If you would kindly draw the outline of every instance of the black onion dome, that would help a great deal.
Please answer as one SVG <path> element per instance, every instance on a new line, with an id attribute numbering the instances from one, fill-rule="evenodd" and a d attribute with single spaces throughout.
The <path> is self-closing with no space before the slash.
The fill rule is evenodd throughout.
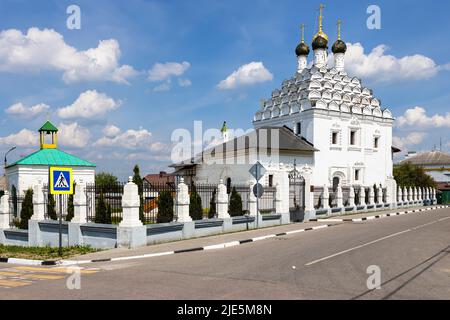
<path id="1" fill-rule="evenodd" d="M 332 47 L 332 51 L 334 54 L 341 53 L 346 53 L 347 49 L 346 43 L 345 42 L 341 40 L 337 40 L 333 45 Z"/>
<path id="2" fill-rule="evenodd" d="M 308 56 L 310 52 L 310 49 L 308 45 L 303 42 L 297 46 L 297 47 L 295 51 L 297 56 Z"/>
<path id="3" fill-rule="evenodd" d="M 328 40 L 322 36 L 321 35 L 317 35 L 313 40 L 312 44 L 313 50 L 322 49 L 328 49 Z"/>

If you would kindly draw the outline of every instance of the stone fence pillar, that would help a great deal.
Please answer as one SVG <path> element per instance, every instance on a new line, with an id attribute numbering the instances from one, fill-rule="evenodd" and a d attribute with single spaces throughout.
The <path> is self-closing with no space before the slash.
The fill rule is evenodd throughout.
<path id="1" fill-rule="evenodd" d="M 122 207 L 123 211 L 122 214 L 123 220 L 119 225 L 117 237 L 118 239 L 118 246 L 120 247 L 135 248 L 141 246 L 145 246 L 147 243 L 147 237 L 146 228 L 139 219 L 140 199 L 137 185 L 132 182 L 132 177 L 130 177 L 128 182 L 124 187 L 124 192 L 122 198 Z"/>
<path id="2" fill-rule="evenodd" d="M 436 204 L 437 203 L 436 190 L 434 187 L 432 190 L 432 198 L 433 204 Z"/>
<path id="3" fill-rule="evenodd" d="M 381 185 L 378 187 L 377 188 L 377 203 L 379 204 L 383 204 L 383 189 Z"/>
<path id="4" fill-rule="evenodd" d="M 85 190 L 86 186 L 84 183 L 79 183 L 75 185 L 75 191 L 73 203 L 74 205 L 74 216 L 71 222 L 73 223 L 77 223 L 82 224 L 87 223 L 87 198 Z"/>
<path id="5" fill-rule="evenodd" d="M 398 187 L 397 198 L 397 202 L 399 203 L 403 203 L 403 195 L 402 188 L 400 187 Z"/>
<path id="6" fill-rule="evenodd" d="M 222 179 L 221 179 L 218 186 L 218 218 L 221 219 L 229 219 L 230 217 L 229 213 L 228 212 L 228 199 L 227 188 L 224 183 Z"/>
<path id="7" fill-rule="evenodd" d="M 257 215 L 257 199 L 253 193 L 253 188 L 255 185 L 255 183 L 251 182 L 250 183 L 250 188 L 248 201 L 249 203 L 249 215 L 253 217 L 256 217 Z M 228 201 L 227 203 L 227 208 L 228 206 Z M 227 209 L 228 211 L 228 208 Z"/>
<path id="8" fill-rule="evenodd" d="M 329 203 L 329 190 L 327 185 L 325 185 L 323 186 L 322 201 L 322 208 L 324 209 L 328 209 L 330 208 Z"/>
<path id="9" fill-rule="evenodd" d="M 35 221 L 40 221 L 45 220 L 45 200 L 42 185 L 39 183 L 33 187 L 33 216 L 29 219 Z"/>
<path id="10" fill-rule="evenodd" d="M 374 205 L 375 203 L 374 194 L 374 190 L 373 186 L 370 186 L 369 189 L 369 196 L 368 194 L 369 201 L 368 205 Z"/>
<path id="11" fill-rule="evenodd" d="M 178 217 L 177 221 L 182 223 L 187 222 L 192 222 L 192 219 L 189 214 L 189 210 L 190 200 L 188 187 L 184 182 L 184 178 L 181 178 L 180 182 L 177 187 L 176 198 L 176 210 Z"/>
<path id="12" fill-rule="evenodd" d="M 0 202 L 0 229 L 6 229 L 10 228 L 10 212 L 9 199 L 9 195 L 8 191 L 5 191 L 5 194 L 1 197 Z"/>
<path id="13" fill-rule="evenodd" d="M 403 191 L 402 192 L 403 196 L 402 201 L 403 199 L 403 204 L 407 204 L 408 200 L 408 192 L 406 187 L 403 187 Z"/>
<path id="14" fill-rule="evenodd" d="M 353 186 L 350 186 L 349 197 L 349 207 L 354 207 L 355 205 L 355 191 Z"/>
<path id="15" fill-rule="evenodd" d="M 423 200 L 425 201 L 429 201 L 429 196 L 428 189 L 429 188 L 425 187 L 423 189 Z"/>
<path id="16" fill-rule="evenodd" d="M 366 203 L 366 190 L 364 186 L 362 186 L 360 187 L 359 200 L 359 204 L 360 206 L 364 206 L 368 205 Z"/>
<path id="17" fill-rule="evenodd" d="M 344 207 L 343 202 L 343 194 L 341 185 L 339 184 L 337 188 L 336 196 L 337 200 L 337 206 L 338 208 L 342 208 Z"/>

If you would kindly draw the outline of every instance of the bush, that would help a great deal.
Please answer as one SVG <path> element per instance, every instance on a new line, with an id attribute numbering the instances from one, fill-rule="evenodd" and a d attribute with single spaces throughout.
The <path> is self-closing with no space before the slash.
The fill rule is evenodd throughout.
<path id="1" fill-rule="evenodd" d="M 200 196 L 197 192 L 195 186 L 194 186 L 192 191 L 190 195 L 189 216 L 195 221 L 204 219 L 203 218 L 203 213 L 201 197 Z"/>
<path id="2" fill-rule="evenodd" d="M 105 201 L 103 193 L 101 193 L 97 203 L 95 218 L 95 223 L 104 224 L 110 224 L 112 223 L 111 214 L 111 208 Z"/>
<path id="3" fill-rule="evenodd" d="M 28 189 L 25 195 L 25 197 L 22 204 L 22 207 L 20 215 L 20 229 L 24 229 L 27 230 L 28 228 L 28 222 L 31 217 L 32 217 L 33 213 L 33 191 L 32 189 Z"/>
<path id="4" fill-rule="evenodd" d="M 208 218 L 211 219 L 215 218 L 217 213 L 216 206 L 216 199 L 217 189 L 214 189 L 212 195 L 210 203 L 210 208 L 208 214 Z"/>
<path id="5" fill-rule="evenodd" d="M 47 214 L 50 219 L 54 220 L 58 220 L 58 218 L 56 210 L 56 203 L 55 199 L 53 195 L 49 193 L 48 195 L 47 210 Z"/>
<path id="6" fill-rule="evenodd" d="M 173 198 L 171 192 L 167 191 L 164 191 L 160 193 L 159 199 L 157 203 L 158 206 L 157 223 L 169 223 L 173 221 L 174 217 L 174 210 L 173 212 L 174 203 Z"/>
<path id="7" fill-rule="evenodd" d="M 74 215 L 74 196 L 72 193 L 68 198 L 67 210 L 66 221 L 70 222 L 73 219 Z"/>
<path id="8" fill-rule="evenodd" d="M 233 187 L 231 193 L 229 207 L 229 213 L 231 217 L 239 216 L 243 216 L 242 200 L 241 196 L 238 194 L 235 187 Z"/>
<path id="9" fill-rule="evenodd" d="M 436 181 L 430 176 L 426 172 L 424 168 L 412 164 L 408 162 L 402 164 L 394 166 L 393 174 L 398 186 L 403 187 L 416 187 L 414 186 L 423 187 L 429 187 L 436 188 Z"/>

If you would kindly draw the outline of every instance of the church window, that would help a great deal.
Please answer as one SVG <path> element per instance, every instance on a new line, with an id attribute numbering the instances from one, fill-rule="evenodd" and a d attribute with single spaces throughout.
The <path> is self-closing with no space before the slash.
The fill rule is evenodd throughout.
<path id="1" fill-rule="evenodd" d="M 296 133 L 297 135 L 301 135 L 301 124 L 300 122 L 296 124 Z"/>
<path id="2" fill-rule="evenodd" d="M 354 175 L 355 181 L 359 181 L 360 179 L 360 169 L 355 169 L 355 177 Z"/>
<path id="3" fill-rule="evenodd" d="M 379 142 L 380 138 L 379 137 L 375 137 L 374 140 L 374 148 L 377 149 L 379 148 Z"/>
<path id="4" fill-rule="evenodd" d="M 273 187 L 273 175 L 269 175 L 269 187 Z"/>
<path id="5" fill-rule="evenodd" d="M 332 132 L 332 145 L 337 145 L 338 143 L 338 132 Z"/>
<path id="6" fill-rule="evenodd" d="M 350 135 L 350 145 L 355 146 L 356 144 L 356 140 L 357 130 L 351 130 Z"/>

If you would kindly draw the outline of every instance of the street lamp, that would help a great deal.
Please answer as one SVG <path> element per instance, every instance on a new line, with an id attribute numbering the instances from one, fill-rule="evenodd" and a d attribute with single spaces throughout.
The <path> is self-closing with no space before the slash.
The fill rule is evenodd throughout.
<path id="1" fill-rule="evenodd" d="M 13 146 L 12 148 L 7 151 L 4 157 L 4 169 L 5 169 L 4 174 L 6 177 L 6 172 L 7 160 L 7 156 L 8 154 L 16 149 L 16 146 Z"/>

